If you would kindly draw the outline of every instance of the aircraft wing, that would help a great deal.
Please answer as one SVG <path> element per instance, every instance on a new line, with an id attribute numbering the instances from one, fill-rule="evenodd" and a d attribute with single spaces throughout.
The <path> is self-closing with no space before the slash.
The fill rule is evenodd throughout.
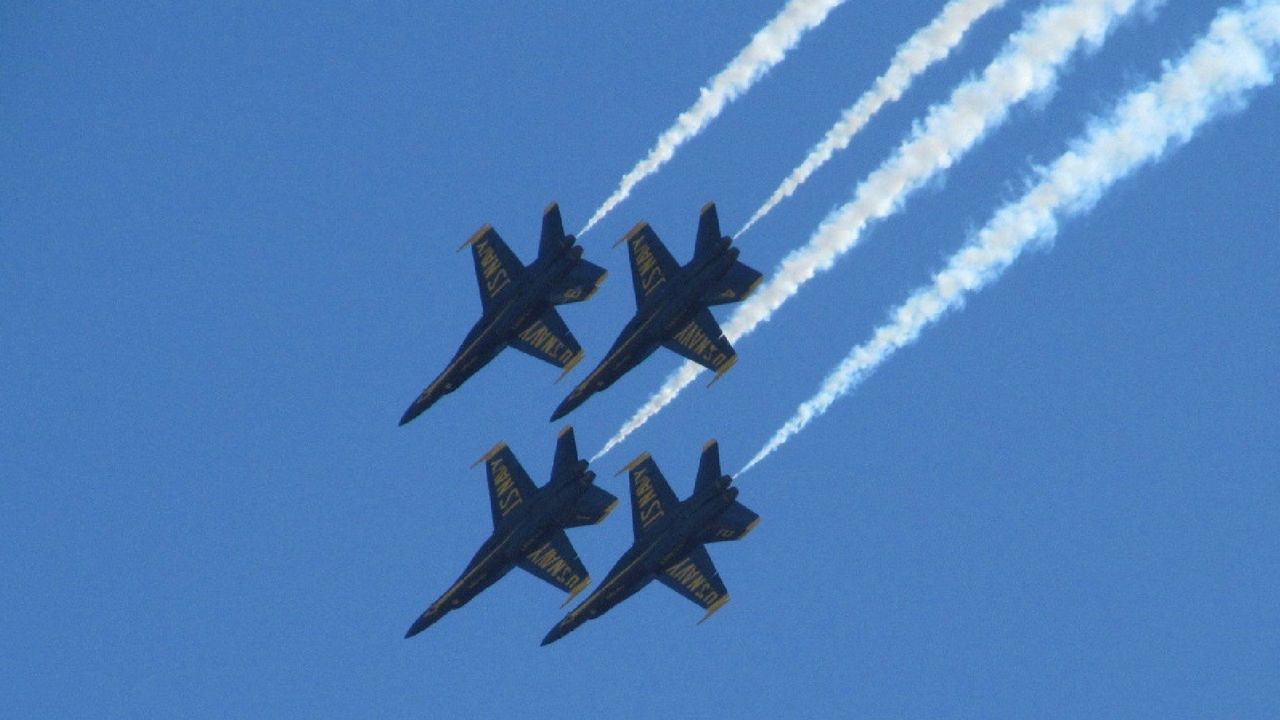
<path id="1" fill-rule="evenodd" d="M 645 300 L 675 278 L 679 274 L 680 267 L 647 222 L 640 222 L 623 238 L 628 244 L 636 303 L 638 307 L 644 304 Z"/>
<path id="2" fill-rule="evenodd" d="M 584 493 L 570 511 L 563 526 L 569 528 L 596 524 L 602 522 L 614 509 L 618 503 L 618 498 L 612 494 L 592 484 Z"/>
<path id="3" fill-rule="evenodd" d="M 606 270 L 588 261 L 579 259 L 572 270 L 558 283 L 552 291 L 550 302 L 557 305 L 585 301 L 592 297 L 606 278 L 608 274 Z"/>
<path id="4" fill-rule="evenodd" d="M 629 472 L 634 536 L 640 537 L 648 532 L 664 516 L 678 507 L 679 501 L 648 452 L 633 460 L 624 470 Z"/>
<path id="5" fill-rule="evenodd" d="M 569 372 L 585 356 L 582 348 L 554 307 L 550 307 L 538 318 L 528 325 L 509 343 L 511 347 L 563 369 L 562 375 Z"/>
<path id="6" fill-rule="evenodd" d="M 717 379 L 730 369 L 736 361 L 736 353 L 708 309 L 704 307 L 694 314 L 692 318 L 671 337 L 663 341 L 663 346 L 716 372 Z"/>
<path id="7" fill-rule="evenodd" d="M 744 537 L 752 531 L 758 523 L 760 519 L 759 515 L 740 503 L 735 501 L 709 526 L 702 533 L 700 541 L 705 543 L 738 540 Z"/>
<path id="8" fill-rule="evenodd" d="M 475 233 L 464 245 L 471 247 L 475 269 L 483 307 L 487 311 L 512 287 L 515 279 L 524 269 L 523 265 L 502 239 L 490 225 L 486 224 Z"/>
<path id="9" fill-rule="evenodd" d="M 665 568 L 657 577 L 665 585 L 708 611 L 699 623 L 703 622 L 729 601 L 729 594 L 704 546 L 698 545 L 688 555 Z"/>
<path id="10" fill-rule="evenodd" d="M 709 305 L 716 305 L 741 301 L 750 295 L 763 280 L 763 276 L 760 272 L 736 260 L 724 276 L 705 291 L 701 299 L 705 303 Z"/>
<path id="11" fill-rule="evenodd" d="M 485 462 L 489 489 L 493 522 L 496 528 L 503 519 L 517 508 L 532 499 L 537 492 L 537 488 L 505 442 L 500 442 L 476 463 Z"/>
<path id="12" fill-rule="evenodd" d="M 517 565 L 524 570 L 560 589 L 571 594 L 566 604 L 590 584 L 589 574 L 564 531 L 556 530 L 550 533 L 546 541 L 518 561 Z"/>

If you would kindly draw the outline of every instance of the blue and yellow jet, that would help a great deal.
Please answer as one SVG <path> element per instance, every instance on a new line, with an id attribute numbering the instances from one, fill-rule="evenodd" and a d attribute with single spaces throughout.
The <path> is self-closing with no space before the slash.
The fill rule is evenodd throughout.
<path id="1" fill-rule="evenodd" d="M 482 545 L 457 581 L 416 620 L 404 636 L 409 638 L 423 631 L 449 612 L 462 606 L 506 575 L 512 568 L 518 567 L 570 594 L 566 605 L 590 584 L 589 574 L 566 535 L 565 529 L 599 523 L 607 517 L 617 504 L 618 498 L 593 484 L 596 475 L 578 455 L 572 427 L 566 427 L 559 435 L 550 482 L 540 488 L 535 486 L 508 446 L 501 442 L 478 461 L 486 464 L 494 532 Z"/>
<path id="2" fill-rule="evenodd" d="M 532 265 L 524 266 L 490 225 L 485 225 L 460 247 L 471 247 L 483 308 L 483 315 L 470 331 L 446 369 L 420 394 L 403 415 L 398 424 L 404 425 L 421 414 L 444 395 L 456 389 L 506 347 L 510 346 L 563 369 L 561 378 L 583 358 L 583 351 L 554 306 L 588 300 L 608 275 L 604 269 L 582 259 L 582 251 L 574 235 L 565 235 L 558 206 L 553 202 L 544 212 L 538 257 Z"/>
<path id="3" fill-rule="evenodd" d="M 733 478 L 721 473 L 717 443 L 713 439 L 704 447 L 693 494 L 682 503 L 678 500 L 648 453 L 644 453 L 622 470 L 630 474 L 634 544 L 621 558 L 596 590 L 547 634 L 541 645 L 554 642 L 589 620 L 597 618 L 656 579 L 705 609 L 704 621 L 729 601 L 729 595 L 705 547 L 708 543 L 742 539 L 759 523 L 759 515 L 736 501 L 738 490 L 730 486 Z"/>
<path id="4" fill-rule="evenodd" d="M 693 259 L 683 267 L 677 263 L 648 224 L 642 221 L 622 238 L 629 246 L 637 313 L 627 324 L 599 366 L 571 392 L 552 415 L 552 422 L 571 412 L 594 394 L 607 388 L 662 346 L 714 371 L 718 380 L 736 361 L 736 354 L 709 310 L 709 306 L 741 301 L 753 291 L 763 278 L 760 273 L 737 260 L 740 251 L 732 246 L 732 239 L 721 235 L 715 205 L 709 202 L 701 211 Z"/>

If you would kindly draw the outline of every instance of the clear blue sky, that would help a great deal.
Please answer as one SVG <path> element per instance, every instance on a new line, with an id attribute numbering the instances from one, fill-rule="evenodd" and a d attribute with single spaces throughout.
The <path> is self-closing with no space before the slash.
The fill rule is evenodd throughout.
<path id="1" fill-rule="evenodd" d="M 561 616 L 561 593 L 518 571 L 411 642 L 402 632 L 453 580 L 490 529 L 482 469 L 468 466 L 498 440 L 507 440 L 538 483 L 546 481 L 557 426 L 545 419 L 633 312 L 625 251 L 611 244 L 637 220 L 648 219 L 680 260 L 690 256 L 698 207 L 714 199 L 727 230 L 736 229 L 941 2 L 857 1 L 840 8 L 779 67 L 583 240 L 588 258 L 612 271 L 597 298 L 562 311 L 589 358 L 561 385 L 554 369 L 511 350 L 413 424 L 398 429 L 399 414 L 444 365 L 481 310 L 469 259 L 454 248 L 489 221 L 524 259 L 534 255 L 540 210 L 554 199 L 577 229 L 671 121 L 782 2 L 735 3 L 381 3 L 337 10 L 308 3 L 5 3 L 0 9 L 0 578 L 0 704 L 11 717 L 664 717 L 1274 717 L 1280 702 L 1280 320 L 1279 92 L 1271 88 L 1161 163 L 1120 184 L 1089 216 L 1065 225 L 1054 250 L 1035 254 L 887 364 L 851 397 L 741 481 L 742 501 L 764 517 L 748 540 L 711 549 L 734 601 L 700 628 L 701 610 L 656 584 L 551 648 L 537 642 Z M 682 497 L 691 487 L 699 447 L 716 436 L 729 470 L 740 466 L 847 351 L 1020 188 L 1030 164 L 1054 159 L 1086 119 L 1187 48 L 1220 5 L 1186 0 L 1123 27 L 1101 51 L 1076 63 L 1052 96 L 1018 110 L 1006 125 L 739 346 L 740 363 L 711 390 L 698 385 L 598 466 L 604 488 L 626 494 L 615 469 L 650 450 Z M 1015 2 L 980 22 L 961 49 L 876 119 L 852 146 L 741 241 L 743 260 L 767 271 L 891 151 L 927 106 L 988 62 L 1033 2 Z M 584 451 L 592 453 L 679 362 L 662 352 L 570 417 Z M 604 524 L 570 533 L 586 565 L 600 578 L 631 540 L 625 509 Z"/>

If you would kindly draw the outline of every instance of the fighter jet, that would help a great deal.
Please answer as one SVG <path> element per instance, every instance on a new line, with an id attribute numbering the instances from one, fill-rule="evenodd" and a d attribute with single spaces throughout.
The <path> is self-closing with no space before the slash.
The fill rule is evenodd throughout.
<path id="1" fill-rule="evenodd" d="M 422 413 L 444 395 L 453 391 L 495 357 L 503 348 L 510 346 L 563 369 L 561 378 L 583 358 L 583 351 L 554 306 L 587 300 L 594 294 L 607 275 L 605 270 L 582 259 L 582 248 L 576 245 L 576 237 L 564 233 L 558 205 L 553 203 L 544 210 L 538 258 L 526 268 L 489 224 L 485 224 L 459 248 L 471 247 L 484 313 L 468 334 L 449 365 L 414 401 L 398 422 L 404 425 Z"/>
<path id="2" fill-rule="evenodd" d="M 702 623 L 729 601 L 729 595 L 705 548 L 706 543 L 742 539 L 760 522 L 758 515 L 736 501 L 738 490 L 730 486 L 733 478 L 721 474 L 717 443 L 713 439 L 704 447 L 693 494 L 683 502 L 678 501 L 650 455 L 646 452 L 622 470 L 630 473 L 634 544 L 621 558 L 596 590 L 547 634 L 541 645 L 554 642 L 587 621 L 598 617 L 655 579 L 706 609 Z"/>
<path id="3" fill-rule="evenodd" d="M 716 380 L 736 362 L 736 354 L 709 310 L 708 306 L 741 301 L 751 293 L 763 278 L 760 273 L 737 260 L 739 251 L 731 246 L 732 239 L 721 235 L 714 203 L 708 203 L 701 212 L 693 260 L 683 266 L 678 265 L 651 227 L 645 222 L 639 223 L 622 238 L 629 246 L 637 313 L 627 324 L 599 366 L 571 392 L 551 416 L 553 421 L 569 413 L 595 393 L 607 388 L 649 356 L 661 345 L 716 372 Z"/>
<path id="4" fill-rule="evenodd" d="M 590 577 L 565 533 L 565 529 L 599 523 L 611 513 L 618 501 L 614 495 L 593 485 L 596 476 L 578 456 L 572 427 L 566 427 L 559 435 L 550 482 L 540 488 L 535 486 L 508 446 L 501 442 L 478 461 L 486 464 L 494 531 L 477 552 L 459 579 L 412 624 L 404 637 L 409 638 L 421 632 L 452 610 L 459 608 L 507 574 L 514 567 L 518 567 L 570 594 L 565 606 L 589 585 Z"/>

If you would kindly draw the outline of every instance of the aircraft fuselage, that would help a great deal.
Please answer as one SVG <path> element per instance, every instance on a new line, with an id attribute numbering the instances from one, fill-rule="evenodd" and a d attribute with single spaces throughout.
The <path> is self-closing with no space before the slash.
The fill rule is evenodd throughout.
<path id="1" fill-rule="evenodd" d="M 653 281 L 666 283 L 669 287 L 649 293 L 635 315 L 626 325 L 598 367 L 572 391 L 551 417 L 553 422 L 574 410 L 596 393 L 608 388 L 624 375 L 644 361 L 665 341 L 679 332 L 706 303 L 703 299 L 708 290 L 721 280 L 738 259 L 739 251 L 726 240 L 722 240 L 719 250 L 693 260 L 674 279 L 667 281 L 660 278 Z M 643 275 L 635 280 L 641 284 L 651 281 Z"/>
<path id="2" fill-rule="evenodd" d="M 423 413 L 442 397 L 455 390 L 493 359 L 538 318 L 552 306 L 550 299 L 553 288 L 573 270 L 583 253 L 581 246 L 573 245 L 550 257 L 540 257 L 516 278 L 491 277 L 488 282 L 513 282 L 513 288 L 502 301 L 484 313 L 471 329 L 448 366 L 423 392 L 401 419 L 402 425 Z"/>
<path id="3" fill-rule="evenodd" d="M 461 607 L 502 578 L 523 559 L 545 542 L 549 533 L 562 527 L 570 511 L 594 481 L 596 474 L 587 469 L 587 462 L 580 460 L 576 472 L 554 480 L 526 503 L 511 510 L 481 547 L 454 585 L 429 607 L 409 631 L 409 635 L 417 634 L 451 611 Z"/>
<path id="4" fill-rule="evenodd" d="M 739 491 L 723 482 L 685 500 L 666 517 L 656 518 L 658 526 L 639 538 L 614 566 L 597 589 L 543 640 L 544 646 L 562 637 L 589 620 L 597 618 L 646 586 L 660 574 L 689 554 L 699 542 L 702 532 L 714 523 L 736 500 Z"/>

